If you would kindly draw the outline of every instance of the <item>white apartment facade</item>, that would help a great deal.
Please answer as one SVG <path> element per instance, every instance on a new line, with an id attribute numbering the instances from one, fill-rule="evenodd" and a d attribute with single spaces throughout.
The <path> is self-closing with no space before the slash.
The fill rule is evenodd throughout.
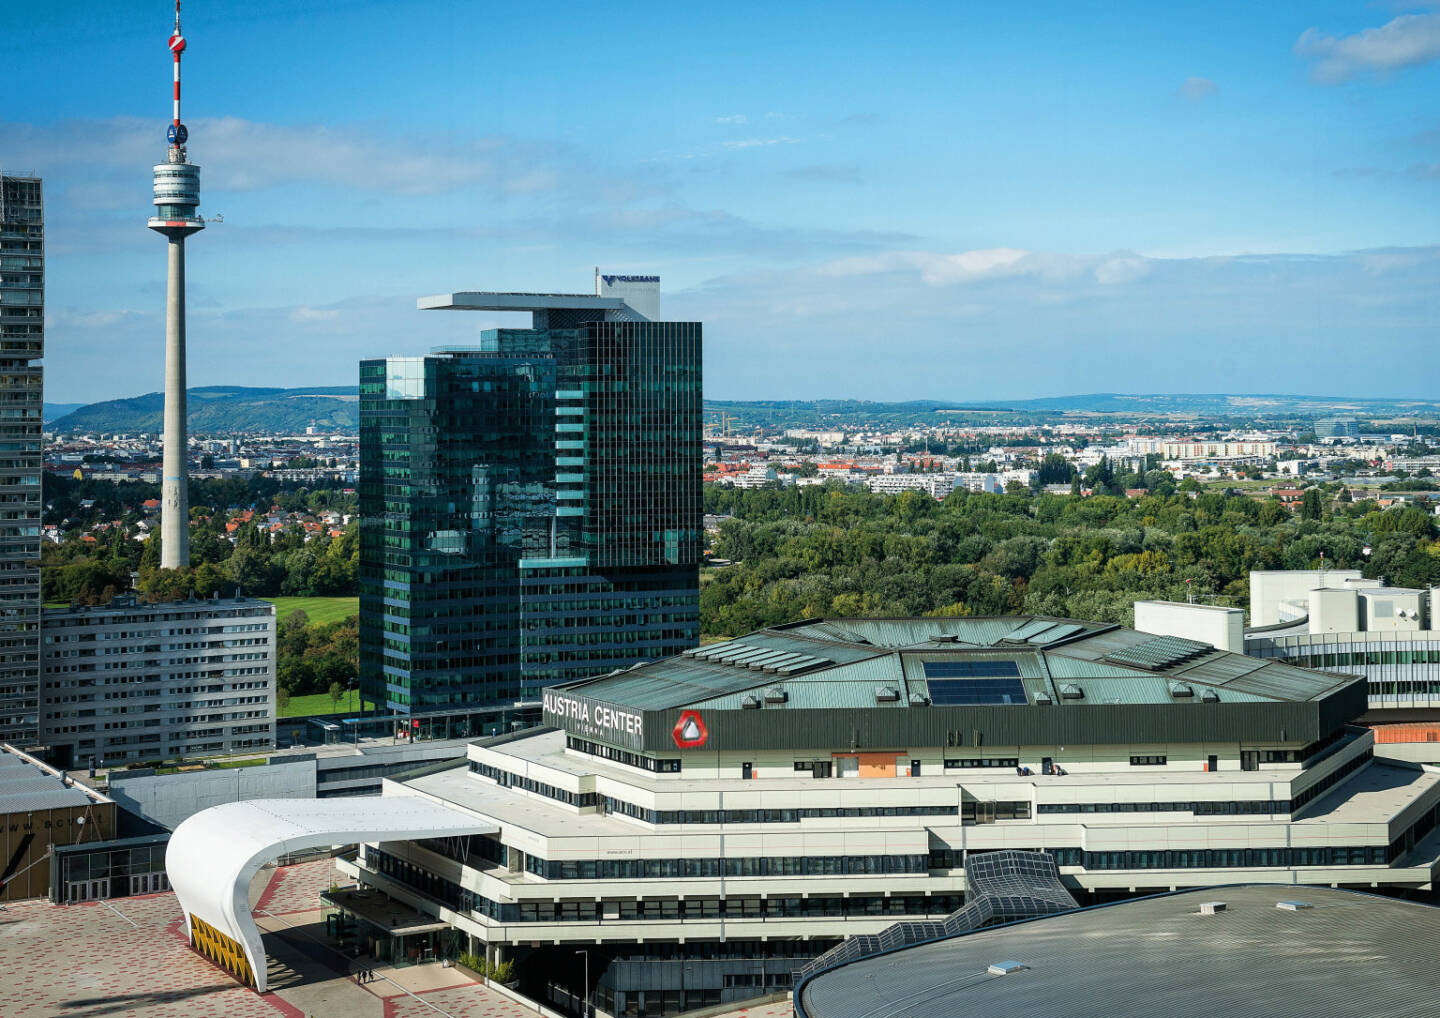
<path id="1" fill-rule="evenodd" d="M 91 758 L 106 765 L 186 756 L 208 756 L 274 747 L 276 715 L 276 642 L 275 605 L 252 597 L 146 604 L 127 594 L 105 605 L 45 609 L 42 619 L 40 735 L 52 758 L 65 767 L 85 766 Z"/>

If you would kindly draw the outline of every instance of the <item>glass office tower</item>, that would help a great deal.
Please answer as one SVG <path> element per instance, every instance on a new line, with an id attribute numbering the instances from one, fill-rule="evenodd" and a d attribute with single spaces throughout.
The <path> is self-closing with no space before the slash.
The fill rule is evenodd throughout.
<path id="1" fill-rule="evenodd" d="M 42 369 L 44 318 L 44 222 L 41 180 L 35 176 L 0 174 L 0 399 L 5 403 L 0 415 L 0 740 L 24 746 L 37 740 L 41 601 L 40 578 L 42 439 Z"/>
<path id="2" fill-rule="evenodd" d="M 619 301 L 580 297 L 579 308 L 535 310 L 535 328 L 484 331 L 479 348 L 444 349 L 428 357 L 365 360 L 360 365 L 361 686 L 365 696 L 392 712 L 423 713 L 536 697 L 544 685 L 667 657 L 695 645 L 698 638 L 698 566 L 701 548 L 701 324 L 643 321 Z"/>

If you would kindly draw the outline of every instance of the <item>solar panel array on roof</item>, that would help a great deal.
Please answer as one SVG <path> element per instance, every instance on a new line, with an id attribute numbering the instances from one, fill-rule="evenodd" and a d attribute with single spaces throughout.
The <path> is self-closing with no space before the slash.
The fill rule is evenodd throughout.
<path id="1" fill-rule="evenodd" d="M 929 693 L 932 703 L 938 706 L 1028 704 L 1024 684 L 1018 678 L 959 678 L 933 680 L 928 682 Z"/>
<path id="2" fill-rule="evenodd" d="M 1126 647 L 1108 652 L 1104 657 L 1113 662 L 1135 665 L 1152 671 L 1160 671 L 1211 652 L 1215 649 L 1208 644 L 1171 636 L 1157 636 Z"/>
<path id="3" fill-rule="evenodd" d="M 1010 660 L 944 660 L 942 661 L 925 661 L 922 666 L 926 679 L 1003 677 L 1021 677 L 1021 672 L 1017 662 Z"/>

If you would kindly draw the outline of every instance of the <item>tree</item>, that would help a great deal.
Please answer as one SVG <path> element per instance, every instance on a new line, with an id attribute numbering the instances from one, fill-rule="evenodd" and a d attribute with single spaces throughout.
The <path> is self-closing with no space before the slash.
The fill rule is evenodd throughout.
<path id="1" fill-rule="evenodd" d="M 344 695 L 345 690 L 338 681 L 334 681 L 330 685 L 327 692 L 334 705 L 335 710 L 338 711 L 338 705 L 341 699 Z"/>
<path id="2" fill-rule="evenodd" d="M 1062 454 L 1053 452 L 1047 454 L 1041 462 L 1037 470 L 1037 480 L 1041 485 L 1052 484 L 1062 484 L 1068 482 L 1075 472 L 1071 464 Z"/>
<path id="3" fill-rule="evenodd" d="M 1305 491 L 1302 503 L 1302 520 L 1318 521 L 1322 518 L 1323 510 L 1322 497 L 1319 489 L 1311 487 Z"/>
<path id="4" fill-rule="evenodd" d="M 291 699 L 291 695 L 288 689 L 282 687 L 277 689 L 277 704 L 278 712 L 282 714 L 288 709 Z"/>

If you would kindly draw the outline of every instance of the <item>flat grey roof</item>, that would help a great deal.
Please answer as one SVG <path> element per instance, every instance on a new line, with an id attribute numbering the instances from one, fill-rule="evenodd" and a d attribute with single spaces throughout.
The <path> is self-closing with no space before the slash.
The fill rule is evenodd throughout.
<path id="1" fill-rule="evenodd" d="M 1440 909 L 1411 902 L 1325 888 L 1276 885 L 1240 885 L 1184 892 L 1089 909 L 971 933 L 862 960 L 822 973 L 799 989 L 796 1005 L 800 1018 L 989 1018 L 995 1014 L 1015 1018 L 1300 1018 L 1347 1015 L 1384 1015 L 1388 1018 L 1426 1018 L 1435 1014 L 1434 946 L 1440 942 Z M 989 966 L 1014 961 L 1026 967 L 1006 975 L 989 975 Z M 1223 901 L 1227 909 L 1218 915 L 1200 915 L 1201 902 Z M 1296 901 L 1312 906 L 1291 911 L 1276 905 Z"/>
<path id="2" fill-rule="evenodd" d="M 145 603 L 141 602 L 119 604 L 109 603 L 98 605 L 77 604 L 43 608 L 43 616 L 53 624 L 60 624 L 70 618 L 89 618 L 97 616 L 133 616 L 137 614 L 170 615 L 186 612 L 253 609 L 263 606 L 273 606 L 273 602 L 265 599 L 244 596 L 236 597 L 200 599 L 194 598 L 182 601 Z"/>

